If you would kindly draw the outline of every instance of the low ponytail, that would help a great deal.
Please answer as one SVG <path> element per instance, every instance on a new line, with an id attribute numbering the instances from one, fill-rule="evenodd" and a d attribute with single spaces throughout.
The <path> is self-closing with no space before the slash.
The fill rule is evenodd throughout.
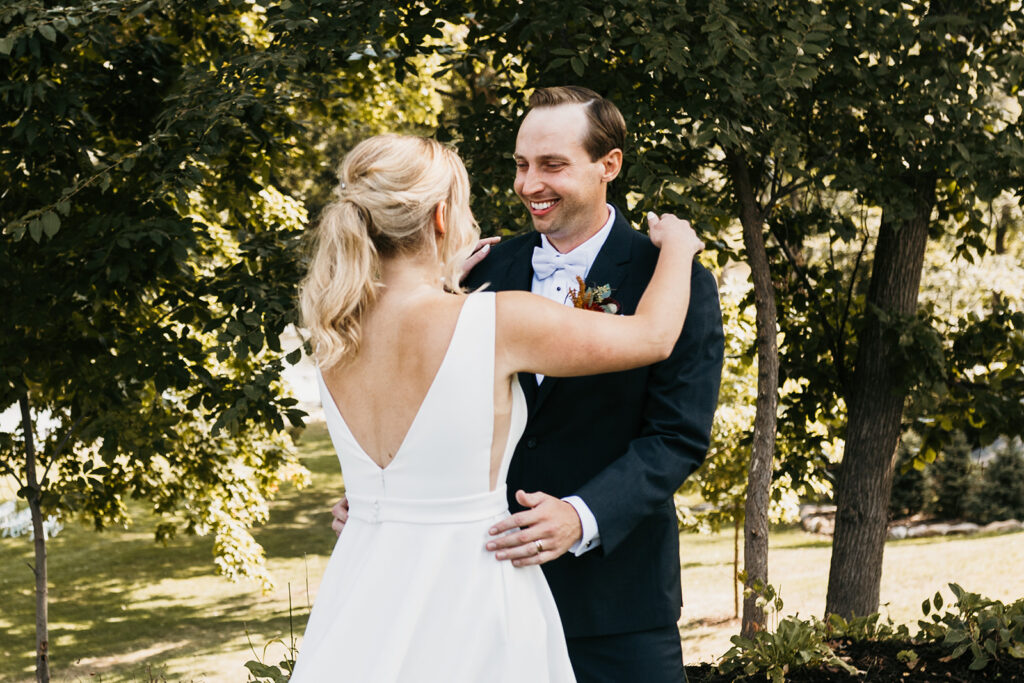
<path id="1" fill-rule="evenodd" d="M 361 331 L 360 326 L 361 316 L 375 299 L 378 286 L 379 256 L 369 233 L 369 222 L 365 211 L 348 200 L 341 198 L 325 207 L 313 240 L 313 254 L 308 273 L 301 287 L 300 302 L 303 323 L 311 332 L 315 348 L 317 364 L 324 369 L 338 364 L 344 357 L 356 354 L 359 350 Z"/>

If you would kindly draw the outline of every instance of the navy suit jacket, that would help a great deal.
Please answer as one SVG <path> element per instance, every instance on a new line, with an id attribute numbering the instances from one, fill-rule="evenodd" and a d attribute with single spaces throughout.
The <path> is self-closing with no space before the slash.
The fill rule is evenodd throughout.
<path id="1" fill-rule="evenodd" d="M 716 281 L 710 272 L 695 262 L 691 283 L 691 299 L 685 324 L 671 357 L 662 362 L 634 370 L 573 378 L 546 378 L 539 387 L 533 374 L 519 375 L 529 407 L 527 427 L 515 450 L 507 478 L 511 510 L 523 509 L 514 500 L 515 490 L 541 491 L 557 497 L 578 495 L 588 504 L 597 522 L 602 545 L 578 557 L 567 554 L 543 566 L 568 638 L 642 631 L 677 623 L 680 614 L 681 596 L 678 531 L 673 494 L 705 457 L 720 384 L 723 355 L 723 333 Z M 625 315 L 633 313 L 656 265 L 658 250 L 646 235 L 634 230 L 617 209 L 616 220 L 586 279 L 588 286 L 609 284 Z M 533 276 L 531 256 L 541 237 L 534 231 L 494 246 L 490 254 L 473 270 L 464 284 L 471 289 L 486 284 L 491 290 L 530 290 Z"/>

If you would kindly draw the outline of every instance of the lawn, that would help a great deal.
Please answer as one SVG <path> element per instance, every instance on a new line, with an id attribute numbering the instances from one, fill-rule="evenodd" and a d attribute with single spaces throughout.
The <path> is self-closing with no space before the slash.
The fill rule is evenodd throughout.
<path id="1" fill-rule="evenodd" d="M 97 533 L 72 523 L 50 543 L 51 651 L 55 681 L 245 681 L 244 662 L 252 657 L 249 640 L 259 652 L 270 642 L 268 660 L 275 662 L 285 650 L 272 640 L 301 634 L 308 607 L 334 541 L 328 508 L 343 490 L 335 457 L 322 426 L 312 426 L 300 443 L 304 462 L 313 473 L 313 485 L 301 491 L 286 488 L 273 505 L 270 523 L 257 533 L 279 587 L 265 596 L 251 584 L 229 582 L 214 573 L 211 538 L 179 537 L 165 547 L 153 543 L 153 520 L 141 514 L 131 529 Z M 1024 532 L 1000 536 L 899 541 L 887 545 L 882 591 L 886 611 L 896 622 L 915 622 L 922 601 L 951 580 L 988 596 L 1012 601 L 1024 595 L 1024 574 L 1005 569 L 1024 566 Z M 729 533 L 709 536 L 687 535 L 681 538 L 685 608 L 680 628 L 687 661 L 711 660 L 729 648 L 728 638 L 739 626 L 733 615 L 731 584 L 732 539 Z M 0 541 L 0 681 L 33 681 L 34 609 L 30 542 L 21 538 Z M 773 533 L 769 562 L 770 578 L 785 600 L 784 614 L 820 615 L 823 610 L 829 558 L 829 541 L 794 529 Z M 289 623 L 289 589 L 294 606 L 294 623 Z"/>

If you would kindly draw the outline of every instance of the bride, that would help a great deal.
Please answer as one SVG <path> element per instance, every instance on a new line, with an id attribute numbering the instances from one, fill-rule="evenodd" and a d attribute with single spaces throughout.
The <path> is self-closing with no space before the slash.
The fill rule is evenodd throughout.
<path id="1" fill-rule="evenodd" d="M 293 683 L 424 681 L 475 683 L 482 681 L 574 681 L 559 619 L 539 566 L 514 567 L 484 550 L 490 526 L 508 515 L 504 483 L 510 457 L 526 423 L 526 404 L 515 373 L 573 376 L 619 371 L 666 359 L 680 333 L 688 305 L 691 262 L 702 244 L 686 222 L 669 215 L 651 221 L 651 240 L 661 249 L 657 269 L 633 316 L 617 316 L 571 308 L 525 292 L 463 293 L 458 285 L 461 268 L 479 234 L 470 210 L 468 173 L 456 153 L 429 139 L 385 134 L 360 143 L 343 160 L 335 201 L 326 208 L 316 232 L 313 257 L 301 290 L 301 315 L 313 338 L 326 421 L 344 476 L 351 514 L 322 578 L 292 678 Z"/>

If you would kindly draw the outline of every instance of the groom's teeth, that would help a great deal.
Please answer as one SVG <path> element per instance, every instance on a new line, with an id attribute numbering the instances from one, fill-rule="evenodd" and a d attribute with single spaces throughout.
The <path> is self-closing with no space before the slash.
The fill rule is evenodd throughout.
<path id="1" fill-rule="evenodd" d="M 536 210 L 543 210 L 549 208 L 555 204 L 555 200 L 544 202 L 531 202 L 531 207 Z"/>

